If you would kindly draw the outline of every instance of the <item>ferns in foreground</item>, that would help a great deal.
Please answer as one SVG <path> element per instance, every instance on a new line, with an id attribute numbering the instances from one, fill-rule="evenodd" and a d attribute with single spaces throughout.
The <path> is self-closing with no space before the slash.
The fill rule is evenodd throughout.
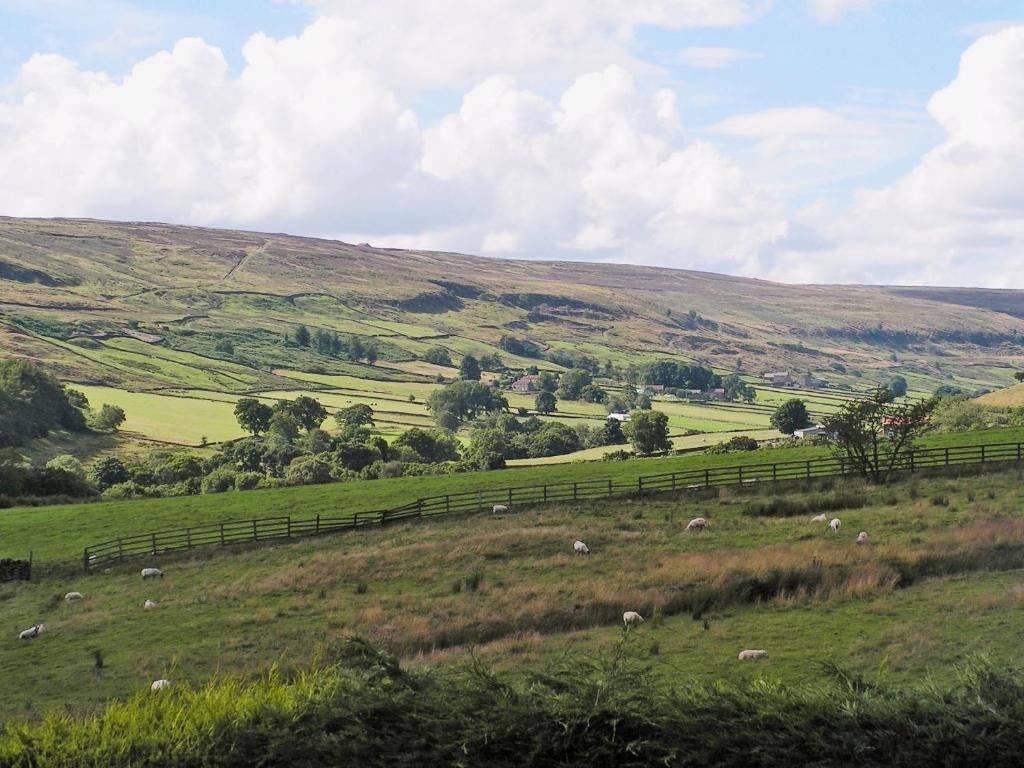
<path id="1" fill-rule="evenodd" d="M 357 639 L 347 639 L 331 652 L 333 663 L 290 675 L 275 670 L 253 682 L 223 677 L 195 690 L 183 686 L 110 704 L 102 714 L 78 718 L 55 714 L 38 724 L 8 725 L 0 740 L 0 764 L 15 766 L 224 766 L 347 765 L 370 766 L 634 766 L 949 765 L 1018 765 L 1024 742 L 1024 673 L 1000 669 L 980 658 L 961 670 L 954 684 L 944 688 L 929 683 L 903 690 L 835 671 L 827 685 L 793 687 L 761 680 L 742 686 L 728 684 L 667 686 L 650 680 L 640 653 L 628 638 L 600 658 L 569 656 L 541 673 L 498 676 L 475 658 L 456 671 L 411 671 L 400 668 L 395 658 Z"/>

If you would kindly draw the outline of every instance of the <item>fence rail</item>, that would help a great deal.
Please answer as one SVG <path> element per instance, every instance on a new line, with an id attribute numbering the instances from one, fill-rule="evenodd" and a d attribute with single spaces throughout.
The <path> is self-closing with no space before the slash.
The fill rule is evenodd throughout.
<path id="1" fill-rule="evenodd" d="M 83 566 L 86 572 L 96 567 L 144 557 L 151 557 L 203 547 L 224 547 L 234 544 L 271 541 L 321 535 L 401 521 L 485 510 L 497 505 L 512 506 L 678 491 L 696 491 L 713 487 L 841 476 L 853 473 L 853 468 L 842 458 L 829 456 L 810 460 L 723 466 L 642 476 L 628 481 L 603 478 L 538 485 L 485 489 L 419 498 L 412 502 L 391 509 L 359 512 L 350 515 L 301 519 L 284 516 L 224 522 L 160 531 L 120 538 L 84 547 Z M 1024 458 L 1024 442 L 916 449 L 907 455 L 895 466 L 896 471 L 912 472 L 929 468 L 992 463 L 1021 462 Z"/>

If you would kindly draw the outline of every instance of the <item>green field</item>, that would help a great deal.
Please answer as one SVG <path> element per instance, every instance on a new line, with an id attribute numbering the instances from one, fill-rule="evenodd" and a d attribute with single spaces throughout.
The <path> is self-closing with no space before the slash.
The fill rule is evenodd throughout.
<path id="1" fill-rule="evenodd" d="M 43 562 L 76 561 L 85 546 L 123 536 L 208 523 L 284 515 L 307 519 L 318 514 L 332 517 L 399 506 L 421 497 L 514 486 L 534 486 L 599 478 L 621 483 L 633 483 L 639 476 L 716 467 L 805 460 L 826 455 L 829 449 L 810 445 L 721 454 L 699 454 L 576 464 L 556 463 L 516 467 L 509 470 L 370 480 L 294 488 L 228 492 L 223 494 L 8 509 L 0 513 L 0 540 L 12 555 L 24 555 L 30 550 Z M 922 446 L 972 445 L 1024 441 L 1024 427 L 937 435 L 922 441 Z"/>
<path id="2" fill-rule="evenodd" d="M 893 682 L 952 677 L 951 664 L 983 652 L 999 664 L 1016 660 L 1024 562 L 1024 518 L 1017 470 L 964 479 L 916 479 L 884 488 L 819 480 L 786 498 L 813 504 L 837 497 L 840 508 L 828 512 L 844 520 L 840 535 L 809 521 L 810 513 L 783 517 L 758 516 L 749 510 L 769 497 L 726 489 L 704 499 L 658 497 L 602 500 L 392 527 L 255 549 L 216 550 L 120 567 L 90 576 L 54 575 L 35 582 L 0 584 L 4 629 L 0 643 L 0 718 L 31 718 L 51 708 L 89 709 L 109 698 L 145 689 L 154 678 L 200 683 L 215 674 L 308 663 L 347 633 L 357 633 L 398 653 L 414 666 L 458 663 L 472 646 L 478 657 L 503 669 L 539 668 L 569 649 L 592 652 L 608 648 L 622 636 L 620 615 L 636 609 L 649 619 L 634 635 L 653 673 L 668 680 L 715 679 L 742 681 L 763 675 L 793 683 L 822 681 L 825 662 L 835 662 L 854 673 L 873 675 L 882 669 Z M 336 486 L 125 504 L 135 519 L 152 523 L 158 505 L 176 504 L 178 524 L 232 501 L 235 512 L 251 513 L 263 499 L 286 499 L 304 512 L 330 508 Z M 54 553 L 110 524 L 111 505 L 83 505 L 75 522 L 68 507 L 39 510 L 51 522 L 48 528 L 17 525 L 22 545 Z M 735 654 L 748 647 L 769 649 L 768 661 L 738 665 Z M 33 642 L 18 641 L 16 632 L 42 620 L 49 630 Z M 684 524 L 698 514 L 712 521 L 709 532 L 689 533 Z M 142 582 L 139 565 L 160 565 L 167 578 Z M 590 557 L 574 557 L 571 543 L 580 537 L 591 546 Z M 858 530 L 870 531 L 871 545 L 860 548 L 853 542 Z M 71 589 L 87 595 L 81 605 L 61 599 Z M 145 599 L 159 601 L 158 610 L 142 611 Z"/>

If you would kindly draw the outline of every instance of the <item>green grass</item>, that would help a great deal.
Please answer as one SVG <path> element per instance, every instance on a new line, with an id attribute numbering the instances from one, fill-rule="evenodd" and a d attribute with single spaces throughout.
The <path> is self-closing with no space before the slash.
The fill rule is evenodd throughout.
<path id="1" fill-rule="evenodd" d="M 494 488 L 610 478 L 617 483 L 633 482 L 638 476 L 715 467 L 805 460 L 826 455 L 826 447 L 799 446 L 738 453 L 708 455 L 700 454 L 610 462 L 525 466 L 503 471 L 479 472 L 440 476 L 406 477 L 293 488 L 251 491 L 189 497 L 101 502 L 40 508 L 16 508 L 0 512 L 0 538 L 13 553 L 32 551 L 43 561 L 60 561 L 80 558 L 83 546 L 106 540 L 158 530 L 231 520 L 282 515 L 309 518 L 319 513 L 330 516 L 399 506 L 420 497 Z M 1024 440 L 1024 428 L 937 435 L 922 443 L 930 446 L 967 445 Z"/>
<path id="2" fill-rule="evenodd" d="M 571 648 L 591 654 L 615 644 L 623 610 L 639 610 L 650 620 L 634 634 L 654 675 L 668 681 L 723 679 L 742 684 L 761 672 L 792 682 L 824 682 L 822 662 L 836 661 L 856 673 L 872 675 L 883 665 L 900 684 L 931 674 L 948 680 L 951 664 L 984 652 L 999 664 L 1014 661 L 1024 593 L 1017 584 L 1024 562 L 1024 522 L 1019 474 L 1013 471 L 966 479 L 918 479 L 883 489 L 845 483 L 836 489 L 864 496 L 864 507 L 829 512 L 845 522 L 839 536 L 804 517 L 755 517 L 747 512 L 752 496 L 724 489 L 716 498 L 613 499 L 392 527 L 256 549 L 231 549 L 132 564 L 94 575 L 53 575 L 31 583 L 0 584 L 0 718 L 22 717 L 65 705 L 77 711 L 141 689 L 159 677 L 200 684 L 216 673 L 251 673 L 277 662 L 289 667 L 314 661 L 346 633 L 359 633 L 407 658 L 416 667 L 458 663 L 473 646 L 478 657 L 501 668 L 539 669 Z M 734 657 L 744 647 L 768 648 L 771 657 L 764 664 L 738 664 Z M 41 620 L 49 630 L 31 643 L 17 640 L 17 632 Z M 710 532 L 686 533 L 685 522 L 699 514 L 711 520 Z M 138 567 L 153 564 L 165 569 L 164 580 L 140 581 Z M 573 539 L 585 539 L 594 552 L 587 558 L 572 555 Z M 853 540 L 858 530 L 870 531 L 872 545 L 859 548 Z M 72 589 L 87 595 L 84 603 L 66 603 L 61 597 Z M 94 672 L 95 650 L 103 654 L 103 671 Z M 142 611 L 146 598 L 160 602 L 158 610 Z M 793 490 L 793 498 L 813 497 L 805 490 Z"/>

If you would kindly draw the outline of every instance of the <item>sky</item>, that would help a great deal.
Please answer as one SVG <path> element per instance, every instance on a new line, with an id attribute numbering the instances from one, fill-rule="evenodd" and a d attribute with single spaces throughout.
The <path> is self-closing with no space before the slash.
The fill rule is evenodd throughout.
<path id="1" fill-rule="evenodd" d="M 502 257 L 628 263 L 696 269 L 789 282 L 957 285 L 1024 288 L 1024 7 L 1016 0 L 212 0 L 0 0 L 0 215 L 96 217 L 285 232 L 393 247 L 438 249 Z"/>

